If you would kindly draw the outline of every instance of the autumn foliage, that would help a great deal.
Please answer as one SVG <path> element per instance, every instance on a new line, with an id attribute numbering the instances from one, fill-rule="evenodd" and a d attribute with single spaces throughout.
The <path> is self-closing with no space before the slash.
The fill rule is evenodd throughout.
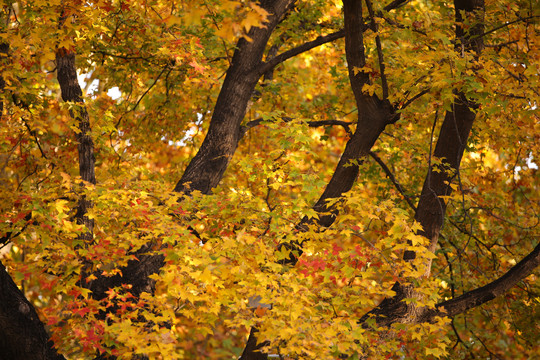
<path id="1" fill-rule="evenodd" d="M 538 284 L 540 203 L 539 148 L 540 6 L 534 1 L 479 0 L 431 1 L 290 0 L 232 1 L 39 0 L 33 1 L 2 1 L 0 19 L 0 359 L 266 359 L 269 353 L 285 359 L 404 359 L 533 358 L 539 342 L 540 289 Z"/>

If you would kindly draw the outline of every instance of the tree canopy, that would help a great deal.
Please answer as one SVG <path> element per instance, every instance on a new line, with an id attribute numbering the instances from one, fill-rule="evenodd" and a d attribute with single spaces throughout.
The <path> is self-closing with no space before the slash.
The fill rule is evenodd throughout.
<path id="1" fill-rule="evenodd" d="M 2 1 L 0 22 L 0 359 L 284 359 L 532 358 L 539 347 L 540 181 L 538 174 L 539 145 L 540 6 L 537 1 L 478 0 L 430 1 L 306 0 L 182 0 Z"/>

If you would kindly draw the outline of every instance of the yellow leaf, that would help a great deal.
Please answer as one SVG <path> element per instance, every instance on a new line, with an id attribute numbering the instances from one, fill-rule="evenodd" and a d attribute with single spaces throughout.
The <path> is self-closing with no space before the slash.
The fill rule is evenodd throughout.
<path id="1" fill-rule="evenodd" d="M 67 208 L 68 201 L 63 199 L 56 201 L 55 206 L 55 207 L 59 214 L 60 214 L 64 213 Z"/>
<path id="2" fill-rule="evenodd" d="M 198 279 L 203 282 L 208 283 L 212 283 L 213 277 L 211 272 L 208 267 L 206 267 L 203 272 L 199 275 Z"/>

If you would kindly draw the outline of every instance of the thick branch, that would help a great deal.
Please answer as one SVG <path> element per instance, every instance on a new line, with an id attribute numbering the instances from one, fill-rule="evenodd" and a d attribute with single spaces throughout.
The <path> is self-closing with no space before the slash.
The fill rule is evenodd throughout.
<path id="1" fill-rule="evenodd" d="M 89 116 L 82 97 L 82 91 L 78 82 L 75 64 L 75 54 L 63 48 L 56 51 L 57 78 L 61 89 L 62 99 L 73 104 L 70 114 L 77 122 L 78 126 L 78 131 L 76 137 L 78 144 L 79 168 L 79 173 L 83 181 L 96 184 L 95 169 L 94 145 L 91 135 Z M 87 232 L 80 237 L 91 242 L 93 236 L 94 219 L 90 219 L 86 216 L 88 209 L 92 206 L 90 202 L 83 197 L 79 201 L 77 209 L 76 218 L 78 223 L 86 226 Z"/>
<path id="2" fill-rule="evenodd" d="M 345 36 L 345 31 L 346 30 L 342 29 L 338 31 L 324 36 L 320 36 L 313 40 L 305 43 L 294 48 L 286 51 L 272 58 L 266 62 L 262 64 L 258 71 L 262 74 L 264 74 L 270 71 L 278 65 L 293 57 L 310 50 L 316 47 L 324 44 L 330 42 L 334 41 L 341 38 Z"/>
<path id="3" fill-rule="evenodd" d="M 441 303 L 436 306 L 436 310 L 427 311 L 420 321 L 432 321 L 435 316 L 445 316 L 452 317 L 465 312 L 471 309 L 490 301 L 503 294 L 522 280 L 531 274 L 540 264 L 540 244 L 538 244 L 533 251 L 502 276 L 494 281 L 484 286 L 468 292 L 458 297 Z"/>
<path id="4" fill-rule="evenodd" d="M 240 125 L 245 115 L 250 98 L 259 79 L 265 71 L 261 72 L 262 57 L 269 38 L 282 17 L 288 12 L 294 0 L 261 1 L 262 7 L 271 14 L 263 27 L 253 27 L 248 34 L 250 42 L 243 38 L 239 40 L 238 44 L 215 106 L 208 132 L 198 152 L 188 165 L 182 177 L 175 187 L 174 191 L 187 193 L 196 190 L 208 195 L 214 187 L 218 185 L 236 149 L 241 133 Z"/>
<path id="5" fill-rule="evenodd" d="M 475 113 L 469 107 L 473 105 L 462 95 L 457 95 L 451 110 L 447 112 L 438 137 L 433 156 L 443 162 L 443 166 L 431 166 L 426 177 L 417 208 L 415 218 L 422 226 L 424 230 L 419 233 L 430 240 L 430 251 L 434 251 L 444 219 L 447 203 L 442 197 L 449 196 L 452 192 L 451 184 L 457 176 L 460 164 L 475 117 Z M 408 260 L 415 258 L 414 252 L 406 251 L 404 258 Z"/>
<path id="6" fill-rule="evenodd" d="M 59 49 L 56 54 L 57 76 L 61 90 L 62 98 L 65 102 L 73 102 L 75 106 L 70 112 L 71 116 L 78 122 L 78 130 L 76 137 L 78 142 L 79 162 L 79 170 L 81 178 L 85 181 L 94 184 L 96 183 L 95 172 L 95 162 L 93 141 L 91 137 L 91 131 L 88 113 L 85 106 L 82 97 L 82 92 L 77 79 L 77 74 L 75 64 L 75 54 L 67 52 L 65 49 Z"/>
<path id="7" fill-rule="evenodd" d="M 507 272 L 501 277 L 486 285 L 468 292 L 456 298 L 437 304 L 434 309 L 416 309 L 418 315 L 411 320 L 409 312 L 411 307 L 401 300 L 413 295 L 413 289 L 396 283 L 392 289 L 396 292 L 396 296 L 384 300 L 379 306 L 368 313 L 360 319 L 359 323 L 366 327 L 366 321 L 373 316 L 376 320 L 378 326 L 386 326 L 406 320 L 407 322 L 418 323 L 435 321 L 435 317 L 452 317 L 463 313 L 488 302 L 503 294 L 522 280 L 531 274 L 540 264 L 540 243 L 533 251 Z"/>
<path id="8" fill-rule="evenodd" d="M 451 111 L 447 111 L 442 125 L 433 156 L 443 161 L 443 166 L 431 166 L 426 177 L 416 212 L 415 218 L 422 226 L 424 230 L 419 233 L 430 240 L 429 250 L 433 252 L 437 244 L 440 231 L 442 227 L 447 204 L 442 197 L 449 196 L 453 190 L 450 185 L 459 172 L 460 164 L 475 117 L 474 109 L 476 105 L 468 100 L 462 93 L 456 93 Z M 484 0 L 455 0 L 456 36 L 463 43 L 467 44 L 464 50 L 473 51 L 479 55 L 483 47 L 482 39 L 478 38 L 473 43 L 468 40 L 477 34 L 481 34 L 483 29 L 482 21 L 484 6 Z M 476 20 L 475 24 L 466 33 L 463 27 L 463 15 Z M 415 259 L 415 253 L 407 250 L 404 255 L 405 260 Z M 429 263 L 425 272 L 428 274 L 430 269 Z M 460 51 L 460 46 L 456 44 L 456 50 Z"/>

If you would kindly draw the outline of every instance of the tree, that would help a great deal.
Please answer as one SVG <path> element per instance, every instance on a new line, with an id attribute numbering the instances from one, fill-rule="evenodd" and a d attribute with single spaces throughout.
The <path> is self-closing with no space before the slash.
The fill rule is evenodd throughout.
<path id="1" fill-rule="evenodd" d="M 2 196 L 0 287 L 0 359 L 130 359 L 223 358 L 266 359 L 270 353 L 286 358 L 466 358 L 470 357 L 529 358 L 538 344 L 538 219 L 538 76 L 538 4 L 531 2 L 456 0 L 452 3 L 396 0 L 384 4 L 355 0 L 339 2 L 286 0 L 177 2 L 161 1 L 102 0 L 96 1 L 3 1 L 0 53 Z"/>

